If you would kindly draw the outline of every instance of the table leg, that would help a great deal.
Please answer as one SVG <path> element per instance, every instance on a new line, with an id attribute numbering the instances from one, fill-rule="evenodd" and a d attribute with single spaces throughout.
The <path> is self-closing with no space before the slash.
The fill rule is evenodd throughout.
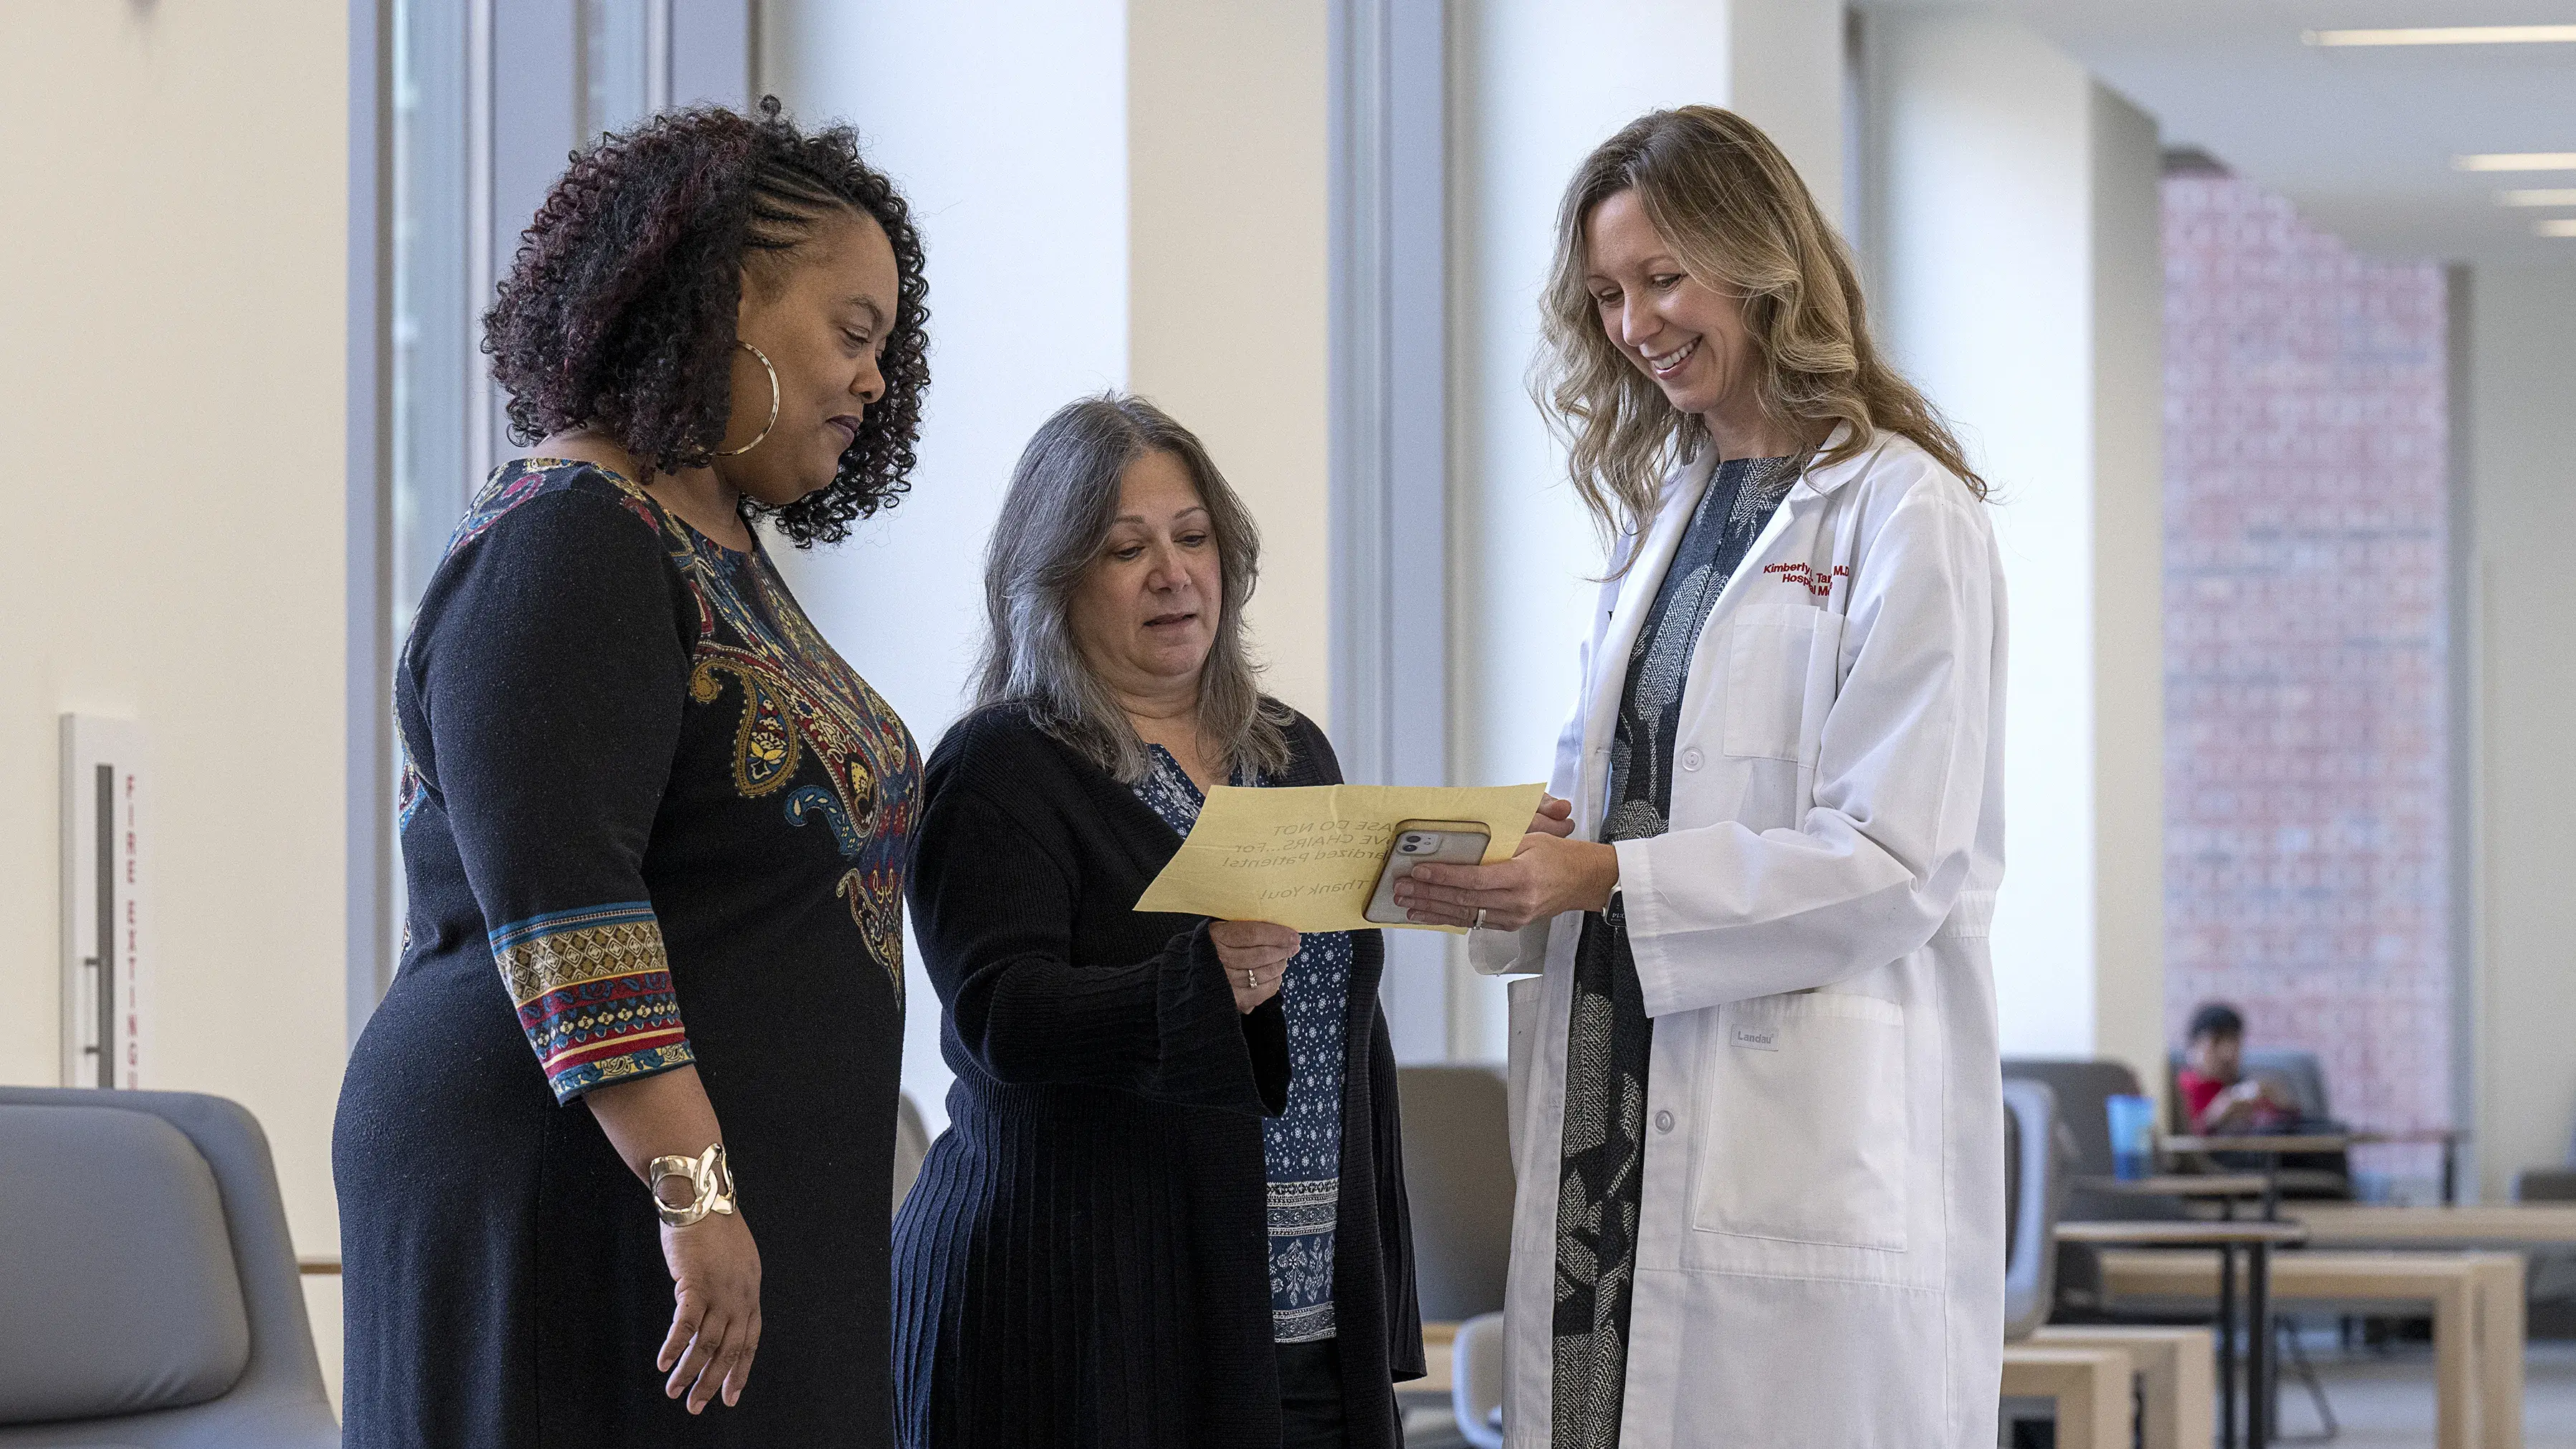
<path id="1" fill-rule="evenodd" d="M 2248 1270 L 2247 1443 L 2250 1449 L 2268 1449 L 2270 1435 L 2272 1327 L 2268 1293 L 2269 1243 L 2258 1241 L 2250 1245 Z"/>
<path id="2" fill-rule="evenodd" d="M 2526 1337 L 2523 1259 L 2513 1254 L 2480 1254 L 2471 1306 L 2476 1338 L 2474 1349 L 2480 1406 L 2479 1441 L 2482 1449 L 2522 1449 L 2524 1442 L 2523 1404 Z"/>
<path id="3" fill-rule="evenodd" d="M 2234 1310 L 2235 1276 L 2235 1256 L 2232 1244 L 2218 1247 L 2219 1263 L 2219 1286 L 2217 1327 L 2219 1368 L 2217 1390 L 2220 1412 L 2220 1449 L 2239 1449 L 2237 1383 L 2237 1333 Z"/>
<path id="4" fill-rule="evenodd" d="M 2473 1277 L 2441 1286 L 2433 1298 L 2433 1341 L 2436 1394 L 2436 1429 L 2434 1442 L 2438 1449 L 2482 1449 L 2479 1420 L 2482 1406 L 2478 1401 L 2477 1286 Z"/>

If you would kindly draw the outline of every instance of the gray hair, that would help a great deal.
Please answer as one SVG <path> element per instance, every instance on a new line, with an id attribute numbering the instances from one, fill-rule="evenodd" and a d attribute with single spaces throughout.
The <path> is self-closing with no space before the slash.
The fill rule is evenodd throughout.
<path id="1" fill-rule="evenodd" d="M 1133 783 L 1147 772 L 1147 754 L 1123 708 L 1084 657 L 1071 631 L 1071 599 L 1086 573 L 1100 558 L 1116 518 L 1126 467 L 1152 452 L 1166 453 L 1184 464 L 1209 514 L 1222 574 L 1221 615 L 1200 678 L 1199 735 L 1230 764 L 1274 776 L 1288 765 L 1287 708 L 1262 696 L 1245 636 L 1244 611 L 1258 574 L 1259 533 L 1250 515 L 1192 433 L 1142 398 L 1112 391 L 1059 408 L 1034 434 L 1015 467 L 987 553 L 985 573 L 988 631 L 978 668 L 977 708 L 1012 702 L 1030 705 L 1040 727 L 1122 782 Z"/>

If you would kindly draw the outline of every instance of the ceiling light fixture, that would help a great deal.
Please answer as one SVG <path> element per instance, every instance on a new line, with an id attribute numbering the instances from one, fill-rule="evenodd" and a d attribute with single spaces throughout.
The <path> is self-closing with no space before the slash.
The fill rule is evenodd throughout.
<path id="1" fill-rule="evenodd" d="M 2496 195 L 2498 205 L 2510 207 L 2557 207 L 2576 206 L 2576 188 L 2540 188 L 2499 191 Z"/>
<path id="2" fill-rule="evenodd" d="M 2576 152 L 2554 153 L 2505 153 L 2455 156 L 2453 162 L 2455 169 L 2472 172 L 2498 172 L 2576 170 Z"/>
<path id="3" fill-rule="evenodd" d="M 2541 221 L 2535 228 L 2537 234 L 2548 237 L 2559 237 L 2576 238 L 2576 218 Z"/>
<path id="4" fill-rule="evenodd" d="M 2576 24 L 2323 30 L 2301 31 L 2302 43 L 2314 47 L 2400 46 L 2576 43 Z"/>

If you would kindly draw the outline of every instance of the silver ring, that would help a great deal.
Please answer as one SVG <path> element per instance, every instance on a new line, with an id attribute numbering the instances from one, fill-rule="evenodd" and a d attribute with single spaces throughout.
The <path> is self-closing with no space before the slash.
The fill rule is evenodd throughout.
<path id="1" fill-rule="evenodd" d="M 1258 982 L 1254 970 L 1250 968 L 1245 968 L 1245 982 L 1247 989 L 1258 989 Z"/>
<path id="2" fill-rule="evenodd" d="M 1479 908 L 1470 929 L 1475 930 L 1485 929 L 1486 908 Z"/>

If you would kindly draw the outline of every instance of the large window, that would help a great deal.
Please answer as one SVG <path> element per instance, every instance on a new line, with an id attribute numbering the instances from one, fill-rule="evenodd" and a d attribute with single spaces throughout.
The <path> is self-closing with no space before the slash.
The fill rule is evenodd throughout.
<path id="1" fill-rule="evenodd" d="M 392 250 L 389 347 L 391 591 L 390 639 L 400 641 L 476 471 L 469 402 L 485 393 L 476 314 L 489 266 L 474 244 L 474 189 L 484 169 L 470 163 L 485 128 L 470 121 L 484 68 L 472 64 L 474 33 L 469 0 L 397 0 L 394 4 L 388 242 Z"/>
<path id="2" fill-rule="evenodd" d="M 2334 1115 L 2358 1129 L 2435 1129 L 2453 1124 L 2449 765 L 2446 277 L 2436 264 L 2368 260 L 2302 222 L 2288 202 L 2245 180 L 2208 170 L 2168 176 L 2163 197 L 2166 265 L 2167 1017 L 2173 1040 L 2198 1002 L 2225 999 L 2246 1012 L 2249 1046 L 2307 1048 L 2321 1057 Z M 2357 1148 L 2354 1165 L 2365 1193 L 2428 1196 L 2440 1171 L 2437 1147 Z"/>
<path id="3" fill-rule="evenodd" d="M 512 453 L 480 349 L 480 318 L 524 224 L 570 151 L 666 107 L 675 93 L 674 0 L 580 0 L 570 3 L 503 5 L 497 0 L 394 0 L 392 10 L 390 395 L 394 634 L 399 639 L 456 518 L 484 473 Z M 691 54 L 698 67 L 747 75 L 739 37 L 732 57 Z M 713 98 L 740 104 L 745 87 L 738 83 Z"/>
<path id="4" fill-rule="evenodd" d="M 353 57 L 354 133 L 376 157 L 375 187 L 359 188 L 370 211 L 352 233 L 383 253 L 351 271 L 382 291 L 352 300 L 358 353 L 381 375 L 372 459 L 353 459 L 353 488 L 374 490 L 352 514 L 374 520 L 374 546 L 353 549 L 352 604 L 373 617 L 373 635 L 351 650 L 353 710 L 389 709 L 389 667 L 462 508 L 490 469 L 514 453 L 481 347 L 481 316 L 528 220 L 574 149 L 676 102 L 746 103 L 752 55 L 752 0 L 354 0 L 354 30 L 381 49 Z M 382 855 L 351 872 L 353 1024 L 382 992 L 399 945 L 401 876 Z M 388 799 L 398 764 L 382 714 L 372 728 L 352 731 L 353 854 L 364 855 L 363 832 L 390 853 Z"/>

